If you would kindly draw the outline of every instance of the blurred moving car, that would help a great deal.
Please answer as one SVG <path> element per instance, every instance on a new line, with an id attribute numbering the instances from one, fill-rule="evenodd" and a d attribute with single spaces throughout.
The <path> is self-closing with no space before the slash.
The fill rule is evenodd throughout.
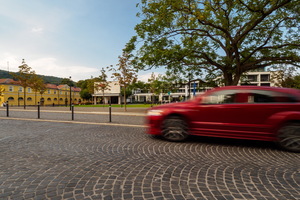
<path id="1" fill-rule="evenodd" d="M 147 133 L 153 135 L 160 135 L 164 138 L 170 141 L 183 141 L 190 135 L 194 135 L 242 139 L 272 141 L 277 143 L 286 150 L 296 152 L 300 152 L 300 90 L 286 88 L 282 88 L 255 86 L 227 86 L 213 89 L 186 102 L 166 104 L 150 108 L 147 113 Z"/>

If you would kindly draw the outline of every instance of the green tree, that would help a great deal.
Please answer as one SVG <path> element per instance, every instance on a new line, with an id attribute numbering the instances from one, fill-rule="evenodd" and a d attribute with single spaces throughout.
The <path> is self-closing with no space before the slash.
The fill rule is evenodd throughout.
<path id="1" fill-rule="evenodd" d="M 64 78 L 62 79 L 60 84 L 65 84 L 72 87 L 76 85 L 75 84 L 71 79 L 71 77 L 67 78 Z"/>
<path id="2" fill-rule="evenodd" d="M 109 67 L 110 70 L 113 71 L 112 76 L 113 79 L 118 81 L 121 87 L 123 87 L 124 103 L 124 107 L 125 111 L 127 111 L 126 100 L 127 94 L 126 96 L 127 87 L 131 84 L 137 81 L 137 71 L 138 70 L 134 69 L 132 61 L 130 59 L 131 55 L 128 52 L 124 51 L 123 50 L 122 56 L 119 56 L 119 62 L 117 65 L 117 69 L 116 69 L 112 66 Z"/>
<path id="3" fill-rule="evenodd" d="M 134 62 L 139 69 L 148 69 L 154 67 L 165 67 L 170 71 L 184 71 L 189 67 L 194 66 L 200 73 L 213 74 L 221 73 L 224 78 L 224 85 L 236 85 L 244 72 L 258 68 L 280 64 L 287 64 L 299 67 L 300 31 L 298 30 L 300 17 L 300 0 L 202 0 L 198 1 L 194 0 L 159 0 L 153 1 L 141 0 L 140 6 L 141 12 L 137 14 L 142 20 L 135 28 L 137 35 L 131 38 L 125 49 L 129 52 L 133 51 L 138 46 Z"/>
<path id="4" fill-rule="evenodd" d="M 35 105 L 37 105 L 36 98 L 37 100 L 37 95 L 38 91 L 40 93 L 42 91 L 44 92 L 46 90 L 46 86 L 45 85 L 44 80 L 35 74 L 34 73 L 30 80 L 30 86 L 35 93 Z"/>
<path id="5" fill-rule="evenodd" d="M 101 70 L 101 74 L 97 78 L 97 82 L 95 82 L 95 90 L 99 91 L 99 89 L 102 93 L 102 97 L 103 101 L 104 104 L 104 93 L 106 90 L 110 90 L 109 80 L 108 82 L 107 80 L 107 76 L 106 71 L 103 67 Z"/>
<path id="6" fill-rule="evenodd" d="M 154 104 L 155 96 L 155 95 L 159 95 L 162 91 L 162 87 L 163 83 L 162 79 L 162 75 L 155 76 L 155 75 L 153 72 L 148 80 L 148 88 L 150 92 L 151 94 L 152 92 L 151 100 L 151 104 Z"/>
<path id="7" fill-rule="evenodd" d="M 92 97 L 91 93 L 89 92 L 87 88 L 85 88 L 81 90 L 80 93 L 81 98 L 86 100 L 90 100 Z"/>
<path id="8" fill-rule="evenodd" d="M 18 73 L 14 73 L 12 74 L 14 78 L 18 80 L 21 86 L 23 87 L 24 91 L 24 109 L 26 109 L 26 90 L 31 84 L 31 82 L 34 75 L 35 77 L 35 71 L 32 71 L 31 67 L 30 67 L 26 64 L 24 59 L 22 60 L 22 64 L 23 65 L 19 66 L 19 70 Z"/>

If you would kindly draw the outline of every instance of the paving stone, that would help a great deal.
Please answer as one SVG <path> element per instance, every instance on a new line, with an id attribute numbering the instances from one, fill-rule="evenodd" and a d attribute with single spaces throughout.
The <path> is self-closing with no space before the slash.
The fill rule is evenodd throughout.
<path id="1" fill-rule="evenodd" d="M 52 200 L 65 199 L 73 200 L 96 199 L 179 199 L 208 199 L 227 200 L 258 199 L 267 200 L 276 198 L 281 200 L 300 199 L 300 170 L 300 154 L 281 151 L 266 142 L 259 142 L 228 140 L 195 137 L 184 143 L 174 143 L 165 141 L 147 136 L 144 128 L 132 127 L 43 122 L 1 119 L 0 124 L 0 199 L 31 199 L 35 200 L 44 199 Z M 87 121 L 93 121 L 96 115 L 82 116 Z M 123 121 L 130 120 L 137 122 L 135 118 L 128 117 Z M 55 118 L 55 113 L 50 116 Z"/>

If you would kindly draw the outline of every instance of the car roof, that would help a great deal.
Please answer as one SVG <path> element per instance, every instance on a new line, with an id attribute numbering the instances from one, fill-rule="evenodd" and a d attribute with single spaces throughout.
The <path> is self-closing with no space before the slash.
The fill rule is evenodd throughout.
<path id="1" fill-rule="evenodd" d="M 300 97 L 300 91 L 299 89 L 289 88 L 276 87 L 260 86 L 222 86 L 224 87 L 219 87 L 212 90 L 210 91 L 226 90 L 230 90 L 230 89 L 234 90 L 238 89 L 240 90 L 244 89 L 251 90 L 266 90 L 280 92 L 292 94 L 297 96 Z"/>

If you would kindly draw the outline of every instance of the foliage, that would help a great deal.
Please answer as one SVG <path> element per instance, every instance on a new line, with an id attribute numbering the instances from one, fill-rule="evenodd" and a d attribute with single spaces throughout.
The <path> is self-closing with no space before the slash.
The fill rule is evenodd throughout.
<path id="1" fill-rule="evenodd" d="M 285 65 L 280 65 L 276 66 L 273 66 L 270 70 L 274 71 L 271 75 L 270 79 L 271 79 L 275 86 L 280 87 L 292 87 L 293 83 L 293 77 L 297 75 L 295 67 L 289 67 Z M 276 79 L 276 83 L 275 81 Z"/>
<path id="2" fill-rule="evenodd" d="M 297 75 L 291 78 L 290 77 L 283 81 L 282 86 L 282 87 L 286 87 L 300 89 L 300 75 Z"/>
<path id="3" fill-rule="evenodd" d="M 275 69 L 277 73 L 273 73 L 271 77 L 271 80 L 278 80 L 278 82 L 274 82 L 275 86 L 280 87 L 293 88 L 300 89 L 300 77 L 299 73 L 296 72 L 295 68 L 291 67 L 283 66 L 278 66 L 271 69 Z"/>
<path id="4" fill-rule="evenodd" d="M 0 96 L 2 96 L 5 91 L 5 89 L 1 84 L 0 86 Z"/>
<path id="5" fill-rule="evenodd" d="M 92 98 L 92 94 L 94 93 L 95 86 L 95 82 L 96 82 L 100 79 L 96 78 L 94 78 L 90 79 L 82 80 L 78 81 L 77 86 L 81 88 L 81 90 L 80 95 L 82 99 L 89 100 Z"/>
<path id="6" fill-rule="evenodd" d="M 44 81 L 42 78 L 35 74 L 34 73 L 30 80 L 30 86 L 35 93 L 39 92 L 41 95 L 45 92 L 46 88 Z M 36 101 L 36 98 L 35 99 Z M 35 103 L 36 105 L 36 102 Z"/>
<path id="7" fill-rule="evenodd" d="M 73 86 L 72 87 L 76 85 L 74 83 L 71 79 L 71 77 L 67 78 L 63 78 L 60 83 L 61 84 L 65 84 L 69 86 Z"/>
<path id="8" fill-rule="evenodd" d="M 117 69 L 116 69 L 112 66 L 109 67 L 112 72 L 113 70 L 112 77 L 112 78 L 118 81 L 121 87 L 123 87 L 124 103 L 124 107 L 125 111 L 127 110 L 126 105 L 126 100 L 127 94 L 126 96 L 127 87 L 131 84 L 137 81 L 137 70 L 133 68 L 133 64 L 131 60 L 130 59 L 131 55 L 127 52 L 125 51 L 124 50 L 122 56 L 119 56 L 119 62 L 117 65 Z"/>
<path id="9" fill-rule="evenodd" d="M 85 100 L 90 100 L 92 97 L 91 93 L 89 92 L 87 88 L 83 88 L 85 89 L 81 89 L 80 94 L 81 98 Z"/>
<path id="10" fill-rule="evenodd" d="M 12 74 L 13 77 L 18 80 L 20 84 L 24 89 L 24 110 L 26 107 L 26 88 L 30 86 L 31 86 L 32 81 L 31 83 L 32 78 L 35 76 L 35 71 L 32 71 L 31 67 L 29 67 L 25 62 L 23 58 L 22 64 L 23 65 L 19 66 L 19 70 L 18 73 Z"/>
<path id="11" fill-rule="evenodd" d="M 158 0 L 154 1 L 142 0 L 139 5 L 142 11 L 138 15 L 143 20 L 135 28 L 137 36 L 132 37 L 126 47 L 126 51 L 131 52 L 138 46 L 134 62 L 138 69 L 150 69 L 153 67 L 165 67 L 173 73 L 190 71 L 187 69 L 192 69 L 193 74 L 196 70 L 200 74 L 216 74 L 220 73 L 224 76 L 224 85 L 236 85 L 243 73 L 252 70 L 263 67 L 281 64 L 286 64 L 299 66 L 300 59 L 299 55 L 300 39 L 299 23 L 300 17 L 300 0 L 271 0 L 203 0 L 199 1 L 191 0 Z"/>
<path id="12" fill-rule="evenodd" d="M 95 90 L 99 91 L 99 89 L 102 93 L 103 100 L 104 98 L 104 93 L 106 90 L 110 90 L 109 81 L 107 81 L 107 78 L 106 71 L 103 67 L 101 70 L 101 74 L 100 75 L 97 79 L 97 83 L 96 81 L 94 85 L 95 89 Z"/>

